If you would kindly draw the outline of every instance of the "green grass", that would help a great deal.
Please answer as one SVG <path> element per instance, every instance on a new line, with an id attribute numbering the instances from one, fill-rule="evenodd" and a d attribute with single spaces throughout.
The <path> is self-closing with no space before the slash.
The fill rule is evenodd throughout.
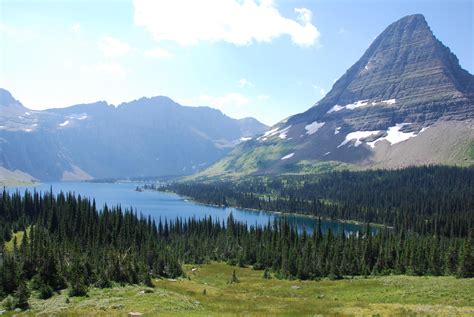
<path id="1" fill-rule="evenodd" d="M 360 170 L 361 168 L 351 164 L 334 161 L 328 161 L 306 160 L 300 160 L 296 165 L 296 170 L 297 174 L 321 174 L 334 171 L 353 171 Z"/>
<path id="2" fill-rule="evenodd" d="M 12 252 L 13 250 L 13 243 L 15 236 L 17 240 L 17 245 L 19 248 L 22 243 L 24 234 L 24 231 L 19 231 L 15 233 L 14 232 L 11 239 L 5 243 L 5 247 L 6 251 Z M 28 236 L 29 234 L 31 229 L 32 228 L 28 227 L 26 229 Z"/>
<path id="3" fill-rule="evenodd" d="M 46 301 L 34 298 L 30 299 L 31 309 L 23 314 L 30 315 L 61 315 L 65 316 L 84 315 L 125 315 L 131 311 L 141 312 L 148 316 L 164 315 L 181 316 L 268 315 L 296 316 L 301 315 L 356 315 L 369 316 L 378 314 L 382 316 L 433 315 L 449 316 L 462 315 L 468 316 L 474 314 L 474 279 L 457 279 L 453 277 L 426 277 L 396 276 L 378 277 L 365 279 L 359 278 L 334 281 L 327 280 L 315 281 L 279 280 L 275 278 L 267 280 L 263 278 L 263 272 L 245 268 L 233 267 L 219 262 L 200 266 L 196 272 L 191 272 L 192 266 L 185 266 L 190 279 L 169 280 L 165 279 L 155 281 L 155 287 L 152 293 L 141 292 L 147 288 L 140 286 L 129 286 L 103 290 L 91 289 L 88 297 L 72 298 L 66 303 L 66 291 Z M 234 268 L 240 283 L 229 284 Z"/>

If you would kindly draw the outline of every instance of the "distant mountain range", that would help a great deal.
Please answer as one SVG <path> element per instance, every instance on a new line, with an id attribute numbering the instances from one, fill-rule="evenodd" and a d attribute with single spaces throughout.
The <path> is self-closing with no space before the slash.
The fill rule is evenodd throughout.
<path id="1" fill-rule="evenodd" d="M 461 68 L 455 55 L 434 36 L 423 15 L 409 15 L 388 26 L 374 41 L 363 55 L 334 85 L 325 97 L 308 110 L 280 122 L 263 134 L 238 146 L 227 156 L 195 177 L 226 176 L 240 176 L 249 174 L 308 173 L 337 168 L 363 169 L 368 168 L 394 168 L 426 164 L 447 164 L 474 165 L 474 76 Z"/>
<path id="2" fill-rule="evenodd" d="M 218 110 L 206 107 L 185 107 L 166 97 L 144 98 L 115 106 L 102 102 L 78 105 L 65 108 L 36 111 L 26 108 L 5 89 L 0 89 L 0 180 L 17 178 L 25 181 L 32 178 L 44 181 L 67 180 L 83 180 L 95 178 L 115 178 L 190 174 L 208 166 L 225 155 L 244 139 L 264 132 L 268 127 L 252 118 L 236 120 L 226 116 Z"/>

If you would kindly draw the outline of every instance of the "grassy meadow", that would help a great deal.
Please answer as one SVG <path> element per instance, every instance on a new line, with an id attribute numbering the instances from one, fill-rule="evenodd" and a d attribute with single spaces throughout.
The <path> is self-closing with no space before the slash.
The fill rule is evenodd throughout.
<path id="1" fill-rule="evenodd" d="M 318 281 L 279 280 L 273 276 L 269 279 L 263 279 L 263 271 L 231 266 L 223 263 L 213 263 L 200 266 L 186 266 L 188 278 L 154 280 L 155 287 L 134 286 L 116 287 L 109 289 L 90 289 L 88 297 L 67 298 L 67 290 L 47 300 L 38 300 L 33 292 L 30 302 L 32 308 L 18 315 L 73 316 L 85 315 L 92 316 L 108 316 L 112 315 L 125 316 L 132 311 L 142 313 L 146 316 L 168 315 L 173 316 L 202 316 L 249 315 L 316 316 L 320 315 L 399 316 L 419 315 L 456 316 L 474 316 L 474 279 L 457 279 L 453 277 L 431 277 L 391 276 L 347 279 L 335 281 L 325 279 Z M 239 282 L 230 283 L 234 269 Z M 193 273 L 192 268 L 198 268 Z"/>

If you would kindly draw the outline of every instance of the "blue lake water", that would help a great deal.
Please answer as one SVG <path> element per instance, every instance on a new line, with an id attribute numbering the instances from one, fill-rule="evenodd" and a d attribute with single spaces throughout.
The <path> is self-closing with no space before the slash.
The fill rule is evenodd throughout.
<path id="1" fill-rule="evenodd" d="M 73 192 L 82 196 L 95 199 L 98 208 L 103 207 L 105 203 L 109 206 L 121 205 L 124 208 L 132 208 L 141 214 L 147 216 L 149 215 L 156 220 L 162 219 L 173 220 L 177 218 L 181 218 L 185 219 L 190 217 L 201 218 L 211 216 L 213 219 L 226 220 L 231 213 L 236 220 L 252 225 L 264 225 L 276 218 L 286 217 L 290 223 L 295 224 L 301 231 L 304 227 L 310 234 L 317 225 L 317 220 L 309 217 L 294 215 L 285 215 L 269 212 L 249 210 L 237 208 L 223 208 L 203 205 L 195 203 L 175 194 L 152 191 L 147 191 L 139 192 L 135 190 L 137 186 L 144 184 L 131 182 L 121 183 L 98 183 L 76 182 L 58 182 L 54 183 L 43 183 L 35 186 L 17 187 L 8 188 L 9 192 L 16 189 L 23 191 L 26 189 L 44 192 L 52 189 L 54 193 L 65 192 Z M 322 228 L 324 231 L 330 228 L 335 232 L 339 232 L 343 227 L 346 232 L 355 232 L 362 228 L 354 224 L 345 224 L 335 221 L 322 221 Z"/>

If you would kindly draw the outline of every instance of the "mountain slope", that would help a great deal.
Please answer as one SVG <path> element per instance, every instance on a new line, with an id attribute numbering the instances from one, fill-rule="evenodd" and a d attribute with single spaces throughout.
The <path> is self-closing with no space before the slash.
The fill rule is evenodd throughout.
<path id="1" fill-rule="evenodd" d="M 184 107 L 165 97 L 142 98 L 116 107 L 103 102 L 78 105 L 66 108 L 41 111 L 31 111 L 21 105 L 5 90 L 0 90 L 0 166 L 11 171 L 20 170 L 40 180 L 69 180 L 99 178 L 115 178 L 140 176 L 185 175 L 209 165 L 225 155 L 239 142 L 240 138 L 264 132 L 267 127 L 253 119 L 237 120 L 227 117 L 217 110 L 204 107 Z"/>
<path id="2" fill-rule="evenodd" d="M 461 68 L 455 55 L 435 37 L 422 15 L 411 15 L 403 18 L 388 26 L 374 41 L 363 55 L 334 85 L 327 95 L 304 113 L 297 114 L 277 124 L 264 134 L 239 146 L 225 158 L 197 176 L 235 175 L 292 172 L 305 172 L 335 166 L 356 168 L 397 167 L 425 164 L 473 164 L 472 150 L 474 139 L 474 76 Z"/>

